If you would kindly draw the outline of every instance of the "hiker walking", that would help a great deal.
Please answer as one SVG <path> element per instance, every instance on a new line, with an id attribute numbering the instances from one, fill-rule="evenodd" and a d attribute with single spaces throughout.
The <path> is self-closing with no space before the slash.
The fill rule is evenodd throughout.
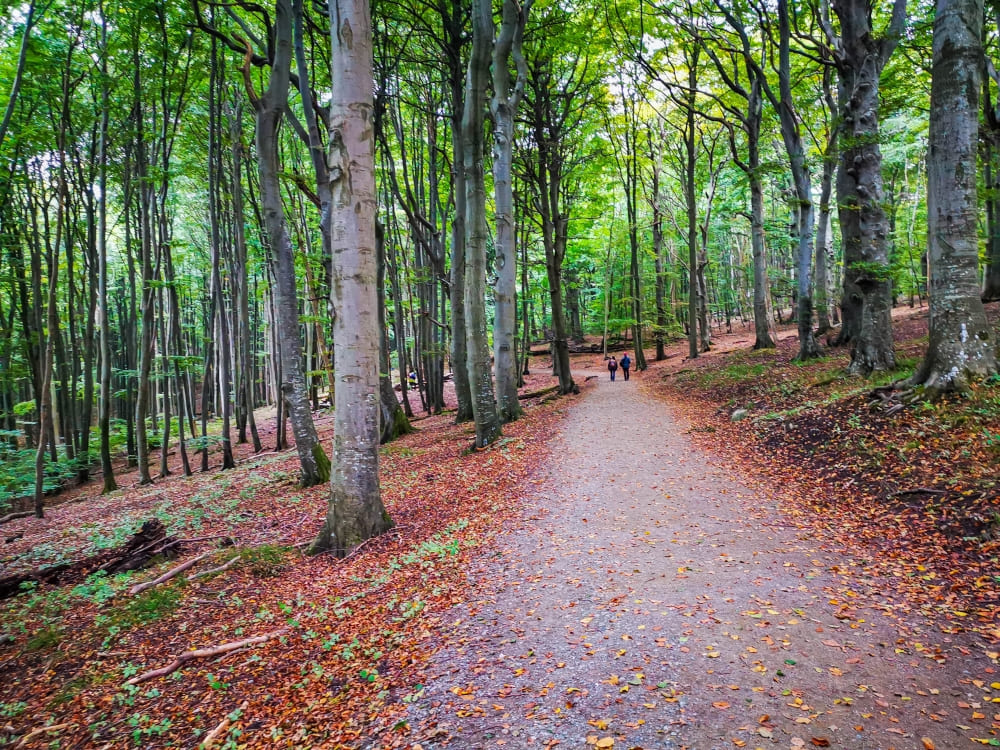
<path id="1" fill-rule="evenodd" d="M 615 379 L 616 372 L 618 368 L 618 364 L 613 354 L 609 359 L 607 366 L 610 374 L 610 380 L 613 382 Z"/>
<path id="2" fill-rule="evenodd" d="M 629 380 L 629 376 L 631 364 L 631 360 L 626 352 L 622 358 L 620 364 L 623 372 L 624 380 L 627 381 Z"/>

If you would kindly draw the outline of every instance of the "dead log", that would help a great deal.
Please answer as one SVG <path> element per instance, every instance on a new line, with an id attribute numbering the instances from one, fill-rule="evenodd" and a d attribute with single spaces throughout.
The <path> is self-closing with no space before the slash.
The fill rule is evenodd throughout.
<path id="1" fill-rule="evenodd" d="M 0 518 L 0 525 L 4 524 L 17 519 L 24 518 L 34 515 L 33 509 L 28 511 L 23 511 L 10 513 Z"/>
<path id="2" fill-rule="evenodd" d="M 156 518 L 144 523 L 138 532 L 124 545 L 116 549 L 108 550 L 84 559 L 0 578 L 0 601 L 18 594 L 25 583 L 44 584 L 58 584 L 79 583 L 97 571 L 115 573 L 140 569 L 149 564 L 150 560 L 159 555 L 173 555 L 184 540 L 167 535 L 163 523 Z"/>
<path id="3" fill-rule="evenodd" d="M 558 390 L 559 386 L 555 385 L 549 387 L 517 395 L 519 400 L 524 400 L 533 398 L 543 396 Z"/>
<path id="4" fill-rule="evenodd" d="M 263 635 L 219 645 L 212 647 L 183 652 L 169 664 L 163 667 L 147 671 L 128 680 L 126 684 L 136 685 L 154 678 L 170 674 L 178 669 L 184 664 L 190 661 L 224 654 L 250 646 L 264 643 L 287 632 L 288 627 Z"/>

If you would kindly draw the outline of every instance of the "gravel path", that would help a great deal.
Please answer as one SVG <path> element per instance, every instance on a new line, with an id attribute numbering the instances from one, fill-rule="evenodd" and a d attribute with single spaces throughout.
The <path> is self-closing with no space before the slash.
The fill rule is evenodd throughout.
<path id="1" fill-rule="evenodd" d="M 644 393 L 640 376 L 611 384 L 605 371 L 574 405 L 555 439 L 551 460 L 539 472 L 523 528 L 505 532 L 495 553 L 472 577 L 478 582 L 467 605 L 448 614 L 443 634 L 449 644 L 436 656 L 424 695 L 413 707 L 413 724 L 436 722 L 437 732 L 420 740 L 422 748 L 729 748 L 837 747 L 858 750 L 969 748 L 971 737 L 986 737 L 1000 705 L 982 702 L 992 680 L 990 663 L 977 664 L 940 634 L 928 636 L 946 644 L 942 652 L 921 650 L 891 604 L 879 609 L 852 598 L 836 568 L 842 560 L 778 517 L 774 501 L 753 492 L 713 456 L 694 446 L 670 407 Z"/>

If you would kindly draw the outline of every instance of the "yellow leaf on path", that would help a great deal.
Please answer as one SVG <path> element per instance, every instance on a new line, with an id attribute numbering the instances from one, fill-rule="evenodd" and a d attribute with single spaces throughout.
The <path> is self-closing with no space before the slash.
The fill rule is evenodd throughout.
<path id="1" fill-rule="evenodd" d="M 713 707 L 720 709 L 725 709 L 730 707 L 729 703 L 725 701 L 718 701 L 712 703 Z"/>
<path id="2" fill-rule="evenodd" d="M 921 738 L 924 750 L 936 750 L 936 746 L 932 739 L 926 737 Z"/>
<path id="3" fill-rule="evenodd" d="M 598 720 L 590 719 L 587 723 L 592 726 L 601 730 L 606 730 L 609 724 L 609 720 L 604 719 Z"/>
<path id="4" fill-rule="evenodd" d="M 598 740 L 596 744 L 596 748 L 612 748 L 614 745 L 614 739 L 610 737 L 606 737 Z"/>

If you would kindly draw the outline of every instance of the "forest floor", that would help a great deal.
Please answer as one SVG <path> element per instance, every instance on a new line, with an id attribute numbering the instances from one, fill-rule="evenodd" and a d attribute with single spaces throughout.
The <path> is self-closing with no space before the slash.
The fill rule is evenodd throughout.
<path id="1" fill-rule="evenodd" d="M 506 427 L 500 444 L 469 454 L 470 428 L 452 425 L 448 414 L 418 421 L 419 432 L 382 449 L 383 489 L 397 528 L 345 560 L 302 557 L 295 545 L 315 535 L 326 504 L 325 489 L 296 490 L 294 452 L 240 455 L 238 470 L 167 479 L 100 498 L 92 487 L 38 521 L 24 518 L 2 527 L 4 573 L 85 557 L 122 543 L 146 518 L 157 517 L 186 541 L 181 560 L 209 552 L 192 573 L 237 559 L 230 569 L 188 581 L 184 575 L 134 596 L 128 589 L 179 563 L 166 559 L 157 569 L 30 588 L 0 608 L 0 744 L 28 747 L 187 747 L 462 748 L 513 747 L 946 749 L 1000 744 L 1000 549 L 995 482 L 1000 435 L 1000 394 L 988 386 L 952 404 L 914 404 L 894 413 L 868 394 L 877 383 L 844 377 L 845 351 L 806 365 L 793 364 L 794 336 L 786 333 L 776 352 L 750 352 L 746 333 L 720 337 L 713 352 L 689 362 L 683 344 L 628 382 L 609 383 L 599 355 L 581 355 L 573 364 L 584 391 L 579 397 L 529 399 L 526 418 Z M 926 319 L 903 310 L 895 326 L 903 365 L 912 367 L 926 340 Z M 526 392 L 552 383 L 536 363 Z M 142 679 L 182 655 L 176 672 Z"/>

